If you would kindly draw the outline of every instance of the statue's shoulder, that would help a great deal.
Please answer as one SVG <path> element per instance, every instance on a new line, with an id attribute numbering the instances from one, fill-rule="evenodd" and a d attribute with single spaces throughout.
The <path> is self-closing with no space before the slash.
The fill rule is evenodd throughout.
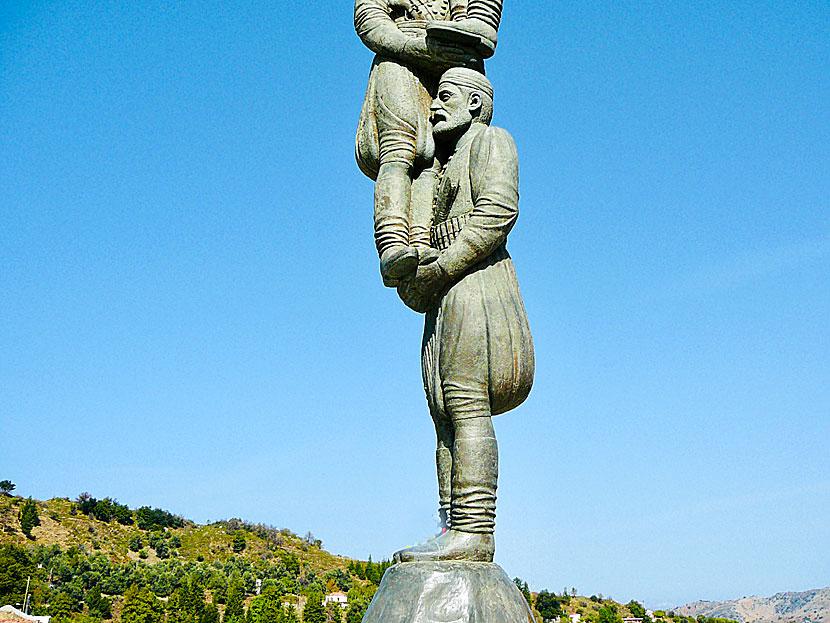
<path id="1" fill-rule="evenodd" d="M 474 138 L 471 148 L 471 164 L 476 163 L 483 163 L 489 161 L 493 156 L 503 159 L 518 159 L 514 140 L 510 133 L 506 130 L 502 128 L 494 126 L 487 126 Z"/>

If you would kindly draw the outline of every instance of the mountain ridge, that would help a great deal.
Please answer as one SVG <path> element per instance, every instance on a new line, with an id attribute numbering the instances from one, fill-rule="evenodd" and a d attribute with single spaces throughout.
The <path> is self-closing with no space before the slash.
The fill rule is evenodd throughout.
<path id="1" fill-rule="evenodd" d="M 830 587 L 801 591 L 785 591 L 777 593 L 770 597 L 750 596 L 732 600 L 716 602 L 710 601 L 697 601 L 675 608 L 675 612 L 692 617 L 703 616 L 735 619 L 743 623 L 827 623 L 830 619 Z"/>

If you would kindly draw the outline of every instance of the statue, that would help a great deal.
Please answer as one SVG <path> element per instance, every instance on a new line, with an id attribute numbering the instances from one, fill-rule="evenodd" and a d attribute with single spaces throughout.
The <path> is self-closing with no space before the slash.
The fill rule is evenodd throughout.
<path id="1" fill-rule="evenodd" d="M 355 0 L 355 27 L 363 42 L 376 53 L 356 136 L 356 157 L 361 170 L 375 181 L 374 232 L 384 286 L 395 287 L 405 305 L 425 316 L 422 350 L 422 375 L 429 408 L 436 432 L 436 460 L 441 533 L 423 544 L 396 552 L 362 623 L 427 623 L 432 621 L 534 623 L 533 615 L 520 592 L 493 560 L 499 453 L 491 417 L 513 409 L 526 399 L 533 383 L 534 359 L 532 339 L 512 260 L 506 249 L 506 239 L 518 216 L 518 158 L 513 140 L 505 130 L 491 126 L 494 90 L 484 73 L 483 61 L 494 53 L 501 12 L 501 0 Z"/>
<path id="2" fill-rule="evenodd" d="M 431 244 L 438 253 L 436 260 L 419 265 L 415 274 L 397 288 L 405 304 L 426 314 L 422 351 L 422 371 L 427 398 L 437 435 L 436 459 L 439 485 L 439 514 L 447 531 L 426 544 L 397 552 L 395 560 L 460 560 L 493 561 L 498 452 L 491 417 L 515 408 L 527 397 L 533 381 L 534 363 L 532 340 L 513 264 L 504 244 L 518 216 L 518 158 L 512 138 L 505 130 L 489 126 L 493 110 L 493 87 L 483 74 L 467 68 L 452 68 L 442 75 L 431 111 L 438 160 L 442 166 L 435 197 Z"/>

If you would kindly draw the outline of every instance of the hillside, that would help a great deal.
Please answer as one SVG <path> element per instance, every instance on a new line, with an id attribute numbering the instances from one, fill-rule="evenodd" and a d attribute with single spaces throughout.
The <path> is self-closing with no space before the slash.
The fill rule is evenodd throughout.
<path id="1" fill-rule="evenodd" d="M 830 587 L 800 592 L 782 592 L 767 598 L 751 596 L 729 601 L 719 602 L 697 601 L 681 607 L 676 611 L 687 616 L 726 617 L 738 620 L 742 623 L 825 623 L 830 621 Z"/>
<path id="2" fill-rule="evenodd" d="M 183 526 L 177 527 L 158 525 L 142 530 L 136 522 L 124 525 L 115 520 L 103 521 L 79 511 L 78 504 L 63 498 L 55 498 L 44 502 L 36 501 L 41 525 L 32 528 L 33 539 L 28 539 L 19 528 L 18 512 L 24 499 L 10 496 L 4 501 L 0 497 L 0 543 L 10 543 L 20 546 L 35 544 L 58 546 L 64 550 L 74 547 L 85 549 L 91 553 L 104 554 L 113 562 L 120 563 L 143 560 L 147 564 L 152 565 L 162 560 L 151 543 L 153 535 L 162 535 L 167 543 L 167 553 L 184 561 L 225 562 L 231 558 L 251 561 L 272 559 L 276 552 L 294 553 L 298 558 L 302 567 L 321 575 L 338 567 L 344 570 L 350 559 L 329 553 L 321 548 L 322 543 L 309 534 L 303 539 L 289 530 L 249 523 L 234 519 L 203 525 L 179 518 Z M 239 534 L 244 535 L 245 545 L 243 550 L 234 552 L 233 540 Z M 130 542 L 139 539 L 143 547 L 134 551 L 130 549 Z M 180 544 L 170 548 L 169 541 Z"/>
<path id="3" fill-rule="evenodd" d="M 18 605 L 27 600 L 29 614 L 51 614 L 54 623 L 99 623 L 110 620 L 119 623 L 297 623 L 305 605 L 318 603 L 324 594 L 339 591 L 348 593 L 348 607 L 343 613 L 336 607 L 327 608 L 324 623 L 359 623 L 389 562 L 360 561 L 328 553 L 310 532 L 302 538 L 290 530 L 232 519 L 201 525 L 158 508 L 130 509 L 109 498 L 98 500 L 84 493 L 74 501 L 64 498 L 40 501 L 0 494 L 0 602 Z M 577 596 L 575 588 L 560 595 L 544 590 L 533 594 L 526 582 L 516 577 L 514 581 L 533 608 L 539 623 L 578 614 L 582 623 L 622 623 L 622 617 L 646 615 L 643 606 L 636 602 L 623 605 L 597 595 Z M 676 613 L 655 613 L 655 623 L 733 623 L 724 621 L 687 619 Z"/>

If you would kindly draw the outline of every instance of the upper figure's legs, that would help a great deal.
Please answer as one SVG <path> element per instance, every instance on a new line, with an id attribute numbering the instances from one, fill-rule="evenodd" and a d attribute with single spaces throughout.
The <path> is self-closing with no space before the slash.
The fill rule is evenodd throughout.
<path id="1" fill-rule="evenodd" d="M 374 210 L 375 243 L 381 260 L 381 271 L 387 286 L 415 271 L 418 261 L 418 252 L 412 245 L 410 214 L 413 200 L 425 192 L 419 183 L 413 184 L 416 169 L 424 167 L 424 163 L 431 162 L 434 151 L 428 117 L 430 97 L 424 86 L 410 69 L 396 61 L 379 59 L 374 66 L 370 81 L 374 84 L 367 94 L 374 119 L 376 132 L 378 169 L 376 180 Z M 431 194 L 428 200 L 431 208 Z"/>

